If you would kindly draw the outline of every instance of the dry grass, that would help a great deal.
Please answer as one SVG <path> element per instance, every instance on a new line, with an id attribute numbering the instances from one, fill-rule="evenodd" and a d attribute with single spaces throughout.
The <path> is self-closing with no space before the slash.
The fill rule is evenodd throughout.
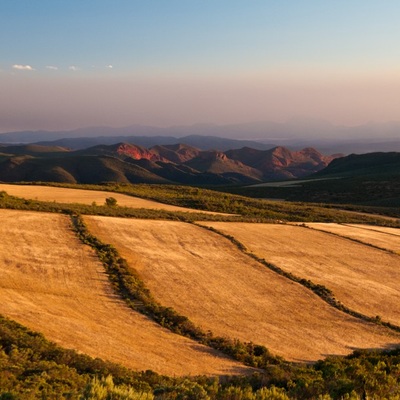
<path id="1" fill-rule="evenodd" d="M 385 250 L 388 250 L 396 252 L 400 254 L 400 229 L 394 228 L 388 228 L 365 225 L 344 225 L 332 223 L 307 223 L 305 225 L 315 229 L 332 233 L 345 237 L 358 240 L 367 244 L 371 244 Z"/>
<path id="2" fill-rule="evenodd" d="M 172 375 L 203 374 L 234 374 L 249 371 L 244 367 L 223 357 L 213 350 L 165 330 L 141 315 L 127 308 L 123 302 L 113 294 L 102 266 L 89 248 L 81 244 L 69 227 L 68 217 L 52 214 L 0 210 L 1 221 L 0 236 L 0 313 L 9 317 L 34 330 L 42 332 L 46 337 L 65 347 L 74 349 L 92 356 L 110 360 L 134 369 L 142 370 L 151 369 L 160 373 Z"/>
<path id="3" fill-rule="evenodd" d="M 400 278 L 400 257 L 396 255 L 339 237 L 299 226 L 263 224 L 228 223 L 206 223 L 233 236 L 246 245 L 248 249 L 267 261 L 276 265 L 289 272 L 301 277 L 309 279 L 316 283 L 323 284 L 333 291 L 337 299 L 349 307 L 370 316 L 380 316 L 384 320 L 400 325 L 400 290 L 399 286 Z M 371 231 L 372 238 L 376 232 Z"/>
<path id="4" fill-rule="evenodd" d="M 400 229 L 398 228 L 384 227 L 372 225 L 352 224 L 345 224 L 348 226 L 352 226 L 373 231 L 380 232 L 392 235 L 399 236 L 400 236 Z"/>
<path id="5" fill-rule="evenodd" d="M 378 348 L 387 347 L 400 342 L 400 336 L 373 324 L 366 324 L 332 308 L 307 289 L 280 276 L 243 254 L 225 238 L 197 226 L 173 221 L 155 221 L 100 217 L 85 217 L 91 232 L 105 242 L 114 244 L 119 251 L 140 274 L 154 295 L 163 305 L 170 306 L 189 318 L 206 330 L 210 329 L 213 333 L 265 345 L 274 353 L 290 360 L 305 361 L 320 359 L 330 354 L 347 354 L 355 348 Z"/>
<path id="6" fill-rule="evenodd" d="M 189 212 L 199 212 L 198 210 L 170 205 L 157 202 L 136 197 L 121 194 L 102 191 L 75 189 L 34 185 L 22 185 L 0 184 L 0 191 L 4 191 L 13 196 L 42 201 L 64 203 L 76 203 L 90 205 L 94 202 L 98 205 L 104 205 L 106 198 L 111 197 L 115 198 L 119 206 L 135 208 L 141 208 L 159 210 Z M 221 214 L 205 211 L 201 212 L 212 214 Z"/>

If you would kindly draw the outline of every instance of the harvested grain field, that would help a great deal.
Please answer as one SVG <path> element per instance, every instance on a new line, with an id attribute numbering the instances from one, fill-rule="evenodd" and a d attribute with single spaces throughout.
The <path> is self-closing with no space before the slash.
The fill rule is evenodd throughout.
<path id="1" fill-rule="evenodd" d="M 322 284 L 332 290 L 337 299 L 349 307 L 360 312 L 374 317 L 379 316 L 384 320 L 400 325 L 400 256 L 327 233 L 299 226 L 276 224 L 218 223 L 206 223 L 211 226 L 233 236 L 245 245 L 248 249 L 267 261 L 297 276 L 311 280 L 315 283 Z"/>
<path id="2" fill-rule="evenodd" d="M 324 302 L 309 290 L 278 275 L 242 253 L 226 239 L 203 228 L 181 222 L 140 220 L 87 216 L 85 220 L 90 231 L 106 243 L 112 243 L 127 260 L 139 273 L 153 294 L 163 305 L 172 307 L 206 330 L 210 330 L 215 334 L 266 345 L 273 353 L 294 361 L 307 361 L 319 359 L 331 354 L 346 354 L 357 348 L 384 348 L 400 343 L 400 336 L 376 325 L 365 323 L 338 311 Z"/>
<path id="3" fill-rule="evenodd" d="M 27 199 L 51 202 L 66 203 L 74 203 L 90 205 L 94 202 L 98 205 L 104 205 L 106 198 L 111 197 L 115 198 L 119 206 L 135 208 L 141 208 L 159 210 L 189 212 L 202 212 L 212 214 L 222 214 L 175 206 L 166 204 L 127 195 L 110 192 L 91 190 L 76 189 L 55 187 L 34 185 L 22 185 L 0 184 L 0 191 L 4 191 L 10 195 Z"/>
<path id="4" fill-rule="evenodd" d="M 384 249 L 395 252 L 400 254 L 400 229 L 379 227 L 364 225 L 353 225 L 329 223 L 306 223 L 305 225 L 315 229 L 336 234 L 345 237 L 353 239 Z"/>
<path id="5" fill-rule="evenodd" d="M 139 370 L 150 369 L 167 375 L 228 374 L 244 373 L 250 370 L 222 356 L 209 348 L 168 331 L 141 315 L 131 310 L 113 293 L 103 268 L 89 247 L 82 245 L 69 228 L 69 218 L 54 214 L 0 210 L 1 223 L 0 234 L 0 313 L 34 330 L 42 332 L 47 338 L 67 348 L 72 348 L 95 357 L 100 357 Z"/>

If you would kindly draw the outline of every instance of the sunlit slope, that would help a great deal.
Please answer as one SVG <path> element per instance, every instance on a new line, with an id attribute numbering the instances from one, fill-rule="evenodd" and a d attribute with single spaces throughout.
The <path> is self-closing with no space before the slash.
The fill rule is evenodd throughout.
<path id="1" fill-rule="evenodd" d="M 331 223 L 306 223 L 306 225 L 312 228 L 332 233 L 353 239 L 385 249 L 396 252 L 400 254 L 400 229 L 380 227 L 364 225 L 346 225 Z"/>
<path id="2" fill-rule="evenodd" d="M 297 361 L 321 359 L 329 354 L 348 354 L 355 348 L 383 348 L 400 342 L 400 337 L 378 326 L 364 323 L 332 308 L 307 289 L 280 276 L 243 254 L 225 238 L 199 227 L 181 222 L 140 220 L 100 217 L 84 217 L 91 232 L 107 243 L 112 243 L 140 274 L 156 298 L 164 305 L 172 307 L 198 324 L 205 330 L 209 329 L 215 334 L 265 345 L 275 354 Z"/>
<path id="3" fill-rule="evenodd" d="M 127 308 L 112 291 L 102 266 L 89 248 L 81 244 L 70 229 L 68 217 L 52 214 L 0 210 L 1 225 L 0 232 L 0 313 L 44 334 L 49 339 L 67 348 L 72 348 L 87 354 L 119 363 L 131 368 L 141 370 L 151 369 L 160 373 L 172 375 L 201 374 L 232 374 L 244 372 L 245 368 L 223 357 L 217 357 L 218 353 L 185 338 L 171 333 L 152 322 L 143 316 Z"/>
<path id="4" fill-rule="evenodd" d="M 102 191 L 76 189 L 56 187 L 33 185 L 28 185 L 0 184 L 0 191 L 5 191 L 10 195 L 30 199 L 63 203 L 77 203 L 90 205 L 94 202 L 98 205 L 104 205 L 106 198 L 111 197 L 117 199 L 117 205 L 135 208 L 157 209 L 161 210 L 191 212 L 200 212 L 198 210 L 175 206 L 161 203 L 136 197 L 121 194 Z"/>
<path id="5" fill-rule="evenodd" d="M 260 257 L 297 276 L 311 280 L 315 283 L 322 284 L 331 289 L 338 300 L 353 309 L 373 317 L 379 316 L 384 320 L 400 325 L 400 256 L 340 237 L 303 227 L 276 224 L 216 223 L 208 224 L 233 236 Z"/>

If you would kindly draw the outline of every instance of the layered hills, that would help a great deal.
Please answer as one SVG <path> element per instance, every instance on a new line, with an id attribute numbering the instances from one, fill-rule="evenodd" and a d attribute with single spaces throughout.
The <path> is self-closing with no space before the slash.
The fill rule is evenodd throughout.
<path id="1" fill-rule="evenodd" d="M 293 151 L 280 146 L 265 151 L 247 147 L 225 151 L 213 150 L 204 150 L 185 144 L 156 145 L 150 148 L 128 143 L 119 143 L 110 145 L 99 145 L 75 151 L 59 146 L 30 145 L 10 146 L 0 146 L 0 180 L 5 182 L 32 181 L 47 181 L 73 183 L 100 183 L 104 182 L 145 183 L 175 183 L 220 185 L 257 183 L 267 180 L 292 179 L 303 177 L 319 171 L 327 166 L 336 156 L 325 156 L 313 148 L 308 148 L 298 151 Z"/>
<path id="2" fill-rule="evenodd" d="M 388 207 L 400 207 L 400 152 L 377 152 L 364 154 L 354 154 L 344 157 L 336 158 L 325 167 L 305 180 L 288 182 L 266 184 L 234 189 L 230 190 L 235 193 L 258 198 L 274 198 L 295 201 L 353 204 Z"/>

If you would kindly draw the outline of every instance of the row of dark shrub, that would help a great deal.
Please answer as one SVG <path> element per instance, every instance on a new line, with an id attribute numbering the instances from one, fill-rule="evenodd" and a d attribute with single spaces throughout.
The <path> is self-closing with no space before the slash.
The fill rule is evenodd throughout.
<path id="1" fill-rule="evenodd" d="M 228 213 L 240 215 L 242 220 L 254 222 L 264 222 L 268 220 L 282 220 L 304 222 L 327 222 L 381 224 L 388 226 L 400 227 L 400 221 L 392 221 L 371 216 L 354 213 L 342 212 L 342 209 L 388 215 L 398 217 L 398 212 L 393 208 L 388 209 L 347 205 L 312 204 L 302 203 L 268 201 L 227 193 L 220 191 L 188 186 L 147 184 L 132 184 L 110 183 L 101 185 L 77 184 L 62 184 L 43 182 L 25 183 L 61 187 L 91 190 L 100 190 L 112 193 L 119 193 L 154 200 L 162 203 L 208 211 Z M 203 214 L 203 218 L 210 219 L 214 218 Z M 85 213 L 77 210 L 76 212 Z M 217 218 L 225 218 L 220 216 Z"/>
<path id="2" fill-rule="evenodd" d="M 301 278 L 290 272 L 288 272 L 248 251 L 245 245 L 232 236 L 224 233 L 214 228 L 196 224 L 198 226 L 207 229 L 224 237 L 232 243 L 241 251 L 256 261 L 282 276 L 289 279 L 294 282 L 298 283 L 310 290 L 320 297 L 324 301 L 335 308 L 350 315 L 366 322 L 378 324 L 386 327 L 397 332 L 400 332 L 400 326 L 382 320 L 380 316 L 376 316 L 372 317 L 353 310 L 336 299 L 332 291 L 324 285 L 317 284 L 308 279 Z"/>
<path id="3" fill-rule="evenodd" d="M 118 253 L 116 249 L 111 245 L 103 243 L 89 232 L 82 218 L 78 215 L 72 215 L 71 217 L 74 228 L 81 241 L 93 248 L 104 265 L 114 288 L 130 307 L 146 315 L 164 327 L 175 333 L 182 335 L 220 351 L 249 366 L 263 368 L 271 364 L 279 364 L 284 362 L 282 358 L 273 356 L 264 346 L 254 344 L 250 342 L 242 342 L 236 339 L 216 337 L 210 332 L 205 332 L 194 324 L 186 317 L 181 315 L 171 308 L 162 306 L 152 296 L 139 276 Z"/>

